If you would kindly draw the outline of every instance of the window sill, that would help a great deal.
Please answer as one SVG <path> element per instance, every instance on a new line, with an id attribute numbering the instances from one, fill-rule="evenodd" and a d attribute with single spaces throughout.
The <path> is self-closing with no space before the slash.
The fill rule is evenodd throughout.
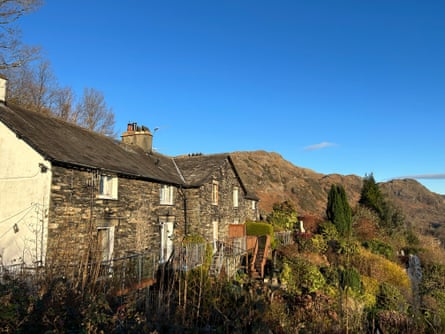
<path id="1" fill-rule="evenodd" d="M 116 197 L 111 196 L 107 195 L 98 195 L 97 198 L 100 199 L 114 200 L 118 200 L 118 198 Z"/>

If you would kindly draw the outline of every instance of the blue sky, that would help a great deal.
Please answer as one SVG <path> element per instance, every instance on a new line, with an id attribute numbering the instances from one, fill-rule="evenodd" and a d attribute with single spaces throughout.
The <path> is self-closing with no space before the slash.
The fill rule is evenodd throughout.
<path id="1" fill-rule="evenodd" d="M 309 168 L 321 173 L 355 174 L 361 176 L 372 172 L 378 182 L 400 177 L 416 177 L 432 191 L 445 194 L 445 1 L 337 1 L 333 0 L 245 1 L 241 0 L 219 1 L 155 1 L 129 0 L 125 1 L 47 0 L 43 7 L 19 21 L 25 43 L 41 46 L 62 86 L 70 86 L 81 96 L 84 87 L 92 87 L 104 93 L 107 102 L 116 115 L 116 131 L 121 134 L 129 121 L 159 129 L 154 136 L 154 146 L 161 154 L 174 155 L 196 152 L 207 153 L 260 150 L 277 152 L 297 166 Z"/>

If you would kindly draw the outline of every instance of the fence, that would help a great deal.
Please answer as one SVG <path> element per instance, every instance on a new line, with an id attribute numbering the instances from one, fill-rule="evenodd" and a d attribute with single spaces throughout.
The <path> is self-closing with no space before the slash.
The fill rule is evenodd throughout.
<path id="1" fill-rule="evenodd" d="M 8 266 L 0 266 L 0 283 L 4 277 L 20 278 L 28 277 L 35 278 L 40 277 L 44 279 L 61 278 L 71 282 L 85 281 L 85 276 L 88 284 L 101 284 L 103 288 L 116 290 L 125 293 L 128 289 L 147 286 L 154 283 L 159 267 L 159 254 L 150 252 L 151 253 L 140 253 L 107 261 L 91 262 L 87 264 L 73 263 L 54 266 L 48 265 L 44 267 L 28 267 L 23 264 Z M 173 270 L 188 271 L 205 263 L 207 255 L 209 255 L 213 243 L 191 243 L 189 244 L 176 244 L 169 263 Z M 230 272 L 234 272 L 239 264 L 240 258 L 248 252 L 256 238 L 244 237 L 232 237 L 224 241 L 224 251 L 222 255 L 224 259 L 226 268 Z"/>
<path id="2" fill-rule="evenodd" d="M 155 281 L 156 275 L 159 265 L 159 256 L 152 253 L 141 253 L 101 263 L 98 278 L 99 280 L 103 280 L 108 287 L 118 291 L 118 293 L 125 293 L 128 289 L 137 288 L 141 288 L 150 285 Z"/>
<path id="3" fill-rule="evenodd" d="M 294 241 L 293 236 L 293 232 L 291 231 L 283 231 L 279 232 L 275 232 L 274 234 L 274 238 L 276 242 L 280 245 L 285 246 L 293 243 Z"/>
<path id="4" fill-rule="evenodd" d="M 89 263 L 85 268 L 81 263 L 75 264 L 69 264 L 53 266 L 49 265 L 45 267 L 28 267 L 23 264 L 7 266 L 0 266 L 0 281 L 3 283 L 6 277 L 17 279 L 17 278 L 30 280 L 31 278 L 35 282 L 57 278 L 61 278 L 73 284 L 83 281 L 94 285 L 100 284 L 105 288 L 120 291 L 135 287 L 141 287 L 152 283 L 155 279 L 159 264 L 158 256 L 152 253 L 141 253 L 106 261 Z"/>
<path id="5" fill-rule="evenodd" d="M 188 271 L 196 267 L 201 266 L 205 261 L 206 257 L 207 243 L 188 243 L 186 244 L 179 244 L 175 246 L 175 250 L 172 257 L 171 261 L 174 270 Z"/>

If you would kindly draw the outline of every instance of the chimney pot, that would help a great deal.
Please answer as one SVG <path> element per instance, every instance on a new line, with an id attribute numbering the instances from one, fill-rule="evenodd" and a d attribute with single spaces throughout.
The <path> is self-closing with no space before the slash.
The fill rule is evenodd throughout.
<path id="1" fill-rule="evenodd" d="M 134 122 L 132 123 L 128 123 L 127 128 L 127 132 L 122 133 L 122 142 L 140 147 L 147 153 L 152 153 L 152 135 L 150 131 L 147 127 L 143 126 L 139 126 Z"/>

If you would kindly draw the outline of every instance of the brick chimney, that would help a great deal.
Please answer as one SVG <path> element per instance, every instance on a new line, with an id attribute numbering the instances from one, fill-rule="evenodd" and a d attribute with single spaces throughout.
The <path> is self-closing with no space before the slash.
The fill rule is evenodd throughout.
<path id="1" fill-rule="evenodd" d="M 6 101 L 7 85 L 8 81 L 7 78 L 1 75 L 0 76 L 0 103 L 6 103 Z"/>
<path id="2" fill-rule="evenodd" d="M 128 130 L 121 135 L 122 142 L 126 144 L 135 145 L 143 149 L 147 153 L 152 153 L 152 138 L 153 138 L 152 134 L 148 128 L 144 126 L 138 126 L 137 123 L 128 123 L 127 129 Z"/>

